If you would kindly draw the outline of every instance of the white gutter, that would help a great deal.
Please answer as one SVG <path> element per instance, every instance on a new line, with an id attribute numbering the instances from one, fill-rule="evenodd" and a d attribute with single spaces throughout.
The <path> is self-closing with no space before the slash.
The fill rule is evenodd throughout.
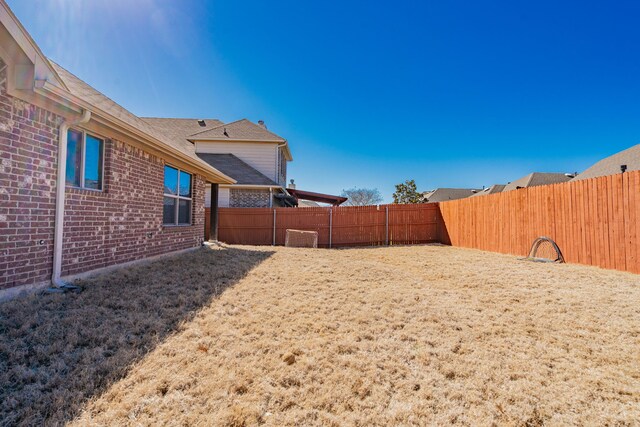
<path id="1" fill-rule="evenodd" d="M 141 130 L 110 114 L 92 105 L 80 98 L 59 88 L 44 80 L 35 80 L 34 91 L 45 96 L 52 96 L 59 102 L 64 105 L 65 100 L 84 109 L 91 109 L 97 116 L 101 116 L 107 118 L 114 124 L 136 138 L 159 151 L 177 158 L 202 172 L 207 172 L 202 175 L 214 176 L 217 179 L 233 185 L 236 181 L 232 178 L 222 173 L 204 162 L 201 164 L 195 163 L 193 158 L 174 148 Z M 98 117 L 93 118 L 98 122 L 105 122 Z M 147 140 L 153 142 L 153 145 L 148 144 Z M 113 128 L 112 124 L 107 123 L 107 125 Z"/>
<path id="2" fill-rule="evenodd" d="M 261 185 L 255 184 L 257 185 L 247 184 L 219 184 L 220 189 L 221 188 L 240 189 L 244 188 L 245 189 L 284 189 L 284 187 L 280 185 Z"/>
<path id="3" fill-rule="evenodd" d="M 66 176 L 67 140 L 69 127 L 80 124 L 87 123 L 91 117 L 91 110 L 85 109 L 80 117 L 74 120 L 68 121 L 65 119 L 60 125 L 58 139 L 59 143 L 58 152 L 58 160 L 56 192 L 56 204 L 54 234 L 54 244 L 52 274 L 51 283 L 58 288 L 67 288 L 72 287 L 60 279 L 62 262 L 63 239 L 65 204 Z"/>

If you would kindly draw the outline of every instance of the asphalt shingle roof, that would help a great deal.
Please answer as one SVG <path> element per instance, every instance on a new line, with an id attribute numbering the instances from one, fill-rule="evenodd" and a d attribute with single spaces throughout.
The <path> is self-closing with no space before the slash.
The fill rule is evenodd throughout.
<path id="1" fill-rule="evenodd" d="M 51 65 L 67 87 L 70 93 L 97 108 L 146 134 L 175 149 L 186 155 L 195 163 L 210 170 L 210 165 L 203 161 L 196 155 L 194 144 L 190 143 L 184 136 L 178 137 L 171 132 L 167 132 L 156 126 L 151 126 L 148 122 L 132 113 L 114 101 L 92 87 L 53 61 L 49 60 Z"/>
<path id="2" fill-rule="evenodd" d="M 620 165 L 627 165 L 627 171 L 640 170 L 640 144 L 638 144 L 599 161 L 592 166 L 576 176 L 573 180 L 579 180 L 621 173 Z"/>
<path id="3" fill-rule="evenodd" d="M 562 173 L 548 173 L 534 172 L 507 184 L 503 190 L 504 191 L 510 191 L 519 188 L 524 188 L 536 186 L 560 183 L 569 181 L 572 178 Z"/>
<path id="4" fill-rule="evenodd" d="M 439 188 L 432 191 L 423 193 L 424 196 L 427 202 L 437 202 L 460 199 L 472 196 L 474 194 L 481 190 L 473 189 L 445 188 Z"/>
<path id="5" fill-rule="evenodd" d="M 210 165 L 236 180 L 238 185 L 278 185 L 275 182 L 240 159 L 232 154 L 221 154 L 197 153 L 199 157 Z"/>
<path id="6" fill-rule="evenodd" d="M 275 142 L 284 143 L 285 139 L 269 131 L 265 128 L 246 119 L 242 119 L 237 121 L 225 124 L 209 129 L 201 130 L 190 135 L 189 139 L 193 140 L 204 139 L 235 140 L 263 142 Z"/>
<path id="7" fill-rule="evenodd" d="M 503 191 L 506 185 L 496 184 L 479 191 L 471 196 L 472 197 L 476 197 L 486 195 L 499 193 Z"/>
<path id="8" fill-rule="evenodd" d="M 179 139 L 186 140 L 189 135 L 216 127 L 223 124 L 220 120 L 214 119 L 204 119 L 205 126 L 199 126 L 198 119 L 184 118 L 160 118 L 142 117 L 143 120 L 156 131 L 174 139 Z"/>

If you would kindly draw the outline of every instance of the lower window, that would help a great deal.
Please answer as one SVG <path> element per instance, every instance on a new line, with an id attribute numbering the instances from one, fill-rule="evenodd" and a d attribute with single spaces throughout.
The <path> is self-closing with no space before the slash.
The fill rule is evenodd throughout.
<path id="1" fill-rule="evenodd" d="M 165 166 L 164 171 L 164 188 L 163 211 L 163 224 L 168 225 L 191 225 L 192 192 L 191 188 L 192 180 L 192 175 L 171 166 Z"/>
<path id="2" fill-rule="evenodd" d="M 66 179 L 66 184 L 76 187 L 97 190 L 102 190 L 103 172 L 104 141 L 101 139 L 84 132 L 73 129 L 68 130 L 67 145 Z"/>

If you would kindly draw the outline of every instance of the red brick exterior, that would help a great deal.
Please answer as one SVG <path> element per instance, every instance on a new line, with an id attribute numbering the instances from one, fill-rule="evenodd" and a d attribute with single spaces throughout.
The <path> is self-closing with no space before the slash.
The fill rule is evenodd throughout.
<path id="1" fill-rule="evenodd" d="M 66 187 L 62 276 L 73 274 L 200 245 L 204 237 L 204 204 L 205 182 L 202 176 L 193 174 L 192 226 L 162 226 L 164 160 L 123 142 L 108 139 L 105 143 L 104 182 L 103 192 Z M 43 282 L 50 278 L 52 269 L 58 134 L 60 118 L 54 114 L 9 96 L 4 89 L 5 73 L 3 69 L 0 73 L 2 85 L 0 92 L 0 289 Z M 5 65 L 0 61 L 0 70 Z"/>
<path id="2" fill-rule="evenodd" d="M 6 94 L 6 68 L 4 63 L 0 60 L 0 80 L 3 84 L 0 88 L 0 289 L 26 284 L 41 282 L 51 275 L 53 243 L 53 232 L 55 204 L 57 137 L 59 119 L 56 115 L 18 100 Z"/>
<path id="3" fill-rule="evenodd" d="M 199 245 L 204 240 L 204 204 L 205 182 L 201 176 L 194 174 L 192 187 L 193 197 L 191 226 L 162 226 L 162 213 L 164 170 L 163 160 L 119 141 L 107 140 L 105 147 L 105 178 L 103 191 L 87 190 L 67 187 L 62 275 L 68 275 Z"/>

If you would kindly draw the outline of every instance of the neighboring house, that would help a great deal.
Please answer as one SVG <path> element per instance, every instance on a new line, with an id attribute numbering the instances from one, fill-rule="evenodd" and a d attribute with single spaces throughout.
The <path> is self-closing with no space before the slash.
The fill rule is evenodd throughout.
<path id="1" fill-rule="evenodd" d="M 477 193 L 480 189 L 471 189 L 449 188 L 439 188 L 434 190 L 423 193 L 424 201 L 426 203 L 440 202 L 444 201 L 461 199 L 469 197 Z"/>
<path id="2" fill-rule="evenodd" d="M 638 144 L 599 161 L 592 166 L 576 176 L 573 181 L 610 175 L 621 173 L 623 166 L 626 171 L 640 170 L 640 144 Z"/>
<path id="3" fill-rule="evenodd" d="M 151 126 L 58 65 L 47 59 L 5 3 L 0 2 L 0 298 L 27 289 L 53 284 L 65 288 L 62 277 L 169 252 L 200 246 L 204 238 L 206 186 L 234 184 L 234 180 L 198 157 L 192 143 Z"/>
<path id="4" fill-rule="evenodd" d="M 507 184 L 504 188 L 503 192 L 515 190 L 517 189 L 566 182 L 573 178 L 573 174 L 553 173 L 548 173 L 534 172 Z"/>
<path id="5" fill-rule="evenodd" d="M 282 196 L 289 196 L 286 190 L 287 162 L 292 160 L 290 149 L 285 139 L 269 131 L 261 120 L 257 124 L 245 119 L 226 124 L 214 119 L 185 119 L 145 118 L 144 120 L 159 132 L 166 132 L 192 146 L 201 159 L 234 179 L 236 183 L 229 185 L 220 185 L 218 192 L 218 207 L 266 207 L 285 206 Z M 210 201 L 207 197 L 206 206 L 210 207 Z"/>
<path id="6" fill-rule="evenodd" d="M 494 194 L 499 193 L 503 191 L 505 187 L 505 185 L 497 184 L 491 186 L 478 191 L 478 192 L 472 195 L 471 197 L 477 197 L 485 195 Z"/>
<path id="7" fill-rule="evenodd" d="M 318 203 L 314 201 L 304 200 L 299 200 L 298 205 L 298 207 L 320 207 L 322 206 Z"/>
<path id="8" fill-rule="evenodd" d="M 349 199 L 346 197 L 333 195 L 322 193 L 313 192 L 297 189 L 289 185 L 288 190 L 293 200 L 292 203 L 296 206 L 301 206 L 301 202 L 311 202 L 322 203 L 328 205 L 335 206 L 339 206 L 347 201 Z"/>

